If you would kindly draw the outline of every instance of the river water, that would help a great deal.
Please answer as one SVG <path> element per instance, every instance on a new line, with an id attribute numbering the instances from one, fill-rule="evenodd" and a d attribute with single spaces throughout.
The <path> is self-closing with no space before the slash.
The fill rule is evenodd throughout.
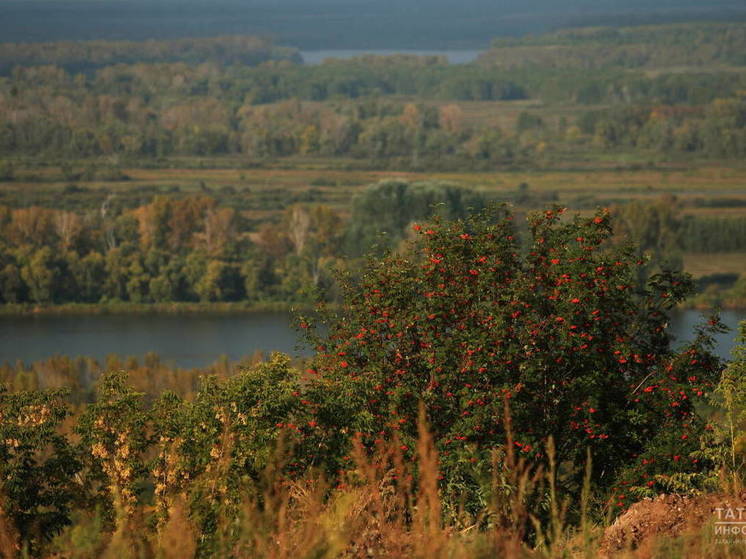
<path id="1" fill-rule="evenodd" d="M 464 64 L 472 62 L 484 51 L 476 50 L 391 50 L 374 49 L 370 50 L 328 50 L 300 51 L 305 64 L 310 65 L 316 65 L 321 63 L 327 58 L 348 59 L 365 55 L 380 55 L 385 56 L 399 54 L 406 54 L 422 56 L 445 56 L 450 64 Z"/>
<path id="2" fill-rule="evenodd" d="M 259 351 L 265 352 L 280 351 L 295 355 L 309 354 L 309 348 L 300 346 L 297 332 L 292 328 L 290 314 L 278 312 L 257 312 L 236 314 L 84 315 L 0 317 L 0 363 L 22 361 L 27 363 L 48 358 L 55 355 L 90 356 L 102 361 L 109 354 L 141 357 L 150 351 L 160 355 L 163 361 L 185 368 L 197 368 L 211 364 L 223 355 L 234 361 Z M 692 337 L 695 326 L 703 320 L 699 311 L 687 310 L 674 313 L 669 329 L 679 343 Z M 722 357 L 727 358 L 733 346 L 738 322 L 746 319 L 746 310 L 722 312 L 722 320 L 733 330 L 717 337 L 717 352 Z"/>

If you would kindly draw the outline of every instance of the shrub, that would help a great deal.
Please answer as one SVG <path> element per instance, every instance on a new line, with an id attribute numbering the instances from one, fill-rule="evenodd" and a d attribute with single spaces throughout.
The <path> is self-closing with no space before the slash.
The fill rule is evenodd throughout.
<path id="1" fill-rule="evenodd" d="M 0 531 L 14 533 L 15 542 L 1 541 L 2 546 L 15 545 L 33 555 L 50 539 L 65 526 L 70 524 L 70 511 L 78 488 L 73 478 L 80 469 L 80 464 L 73 449 L 64 436 L 59 433 L 60 424 L 70 414 L 61 391 L 47 391 L 10 393 L 0 385 L 0 523 L 10 522 L 13 526 L 0 527 Z M 13 553 L 9 548 L 2 551 Z"/>

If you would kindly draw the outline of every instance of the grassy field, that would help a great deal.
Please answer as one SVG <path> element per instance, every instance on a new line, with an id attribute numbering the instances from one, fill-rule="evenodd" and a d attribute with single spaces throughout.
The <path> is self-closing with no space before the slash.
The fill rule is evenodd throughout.
<path id="1" fill-rule="evenodd" d="M 717 274 L 742 274 L 746 269 L 746 254 L 742 253 L 689 253 L 684 255 L 684 268 L 696 278 Z"/>
<path id="2" fill-rule="evenodd" d="M 449 181 L 495 194 L 514 192 L 518 185 L 527 184 L 531 190 L 538 192 L 556 192 L 559 200 L 572 208 L 578 197 L 596 197 L 600 205 L 637 199 L 652 200 L 666 194 L 676 195 L 687 209 L 686 213 L 746 214 L 746 165 L 723 165 L 713 164 L 691 167 L 680 164 L 654 168 L 622 167 L 613 165 L 568 169 L 503 170 L 471 172 L 422 172 L 333 168 L 341 165 L 310 165 L 304 160 L 285 161 L 282 166 L 252 169 L 231 167 L 240 164 L 240 160 L 224 158 L 217 160 L 202 160 L 201 165 L 178 165 L 185 161 L 174 160 L 163 168 L 122 167 L 126 180 L 97 180 L 73 183 L 85 191 L 103 190 L 124 196 L 140 192 L 169 194 L 175 192 L 183 193 L 220 192 L 228 187 L 248 197 L 277 192 L 289 197 L 313 191 L 318 202 L 340 207 L 346 206 L 354 194 L 368 184 L 387 178 L 399 178 L 411 181 L 430 179 Z M 51 166 L 46 168 L 20 169 L 15 181 L 0 182 L 0 200 L 15 198 L 26 205 L 43 199 L 45 194 L 66 194 L 72 183 L 61 175 L 58 168 Z"/>

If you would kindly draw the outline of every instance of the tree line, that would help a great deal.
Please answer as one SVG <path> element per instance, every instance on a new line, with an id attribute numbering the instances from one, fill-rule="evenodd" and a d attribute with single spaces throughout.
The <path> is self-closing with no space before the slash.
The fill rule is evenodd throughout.
<path id="1" fill-rule="evenodd" d="M 277 299 L 290 302 L 302 297 L 304 288 L 321 283 L 339 252 L 339 216 L 326 208 L 294 208 L 287 213 L 282 224 L 266 226 L 253 235 L 246 231 L 241 218 L 232 208 L 220 207 L 209 197 L 192 197 L 177 201 L 159 197 L 149 204 L 117 214 L 104 206 L 98 211 L 85 214 L 34 207 L 3 211 L 3 241 L 0 245 L 0 289 L 5 303 L 29 302 L 44 303 L 125 301 L 135 303 L 179 301 L 201 301 L 205 302 Z"/>
<path id="2" fill-rule="evenodd" d="M 138 303 L 251 301 L 312 302 L 319 291 L 333 297 L 335 272 L 345 267 L 344 256 L 360 257 L 376 246 L 380 249 L 395 248 L 406 236 L 405 227 L 414 219 L 423 219 L 435 213 L 456 219 L 487 205 L 484 195 L 457 186 L 435 182 L 408 183 L 401 181 L 385 181 L 370 186 L 354 199 L 351 219 L 346 223 L 337 211 L 322 205 L 297 204 L 287 207 L 278 220 L 256 223 L 231 207 L 221 206 L 210 196 L 169 197 L 156 195 L 151 202 L 131 209 L 107 199 L 99 209 L 79 212 L 38 207 L 12 208 L 0 205 L 0 301 L 7 303 L 94 303 L 123 302 Z M 387 221 L 380 222 L 382 206 L 392 209 L 386 212 Z"/>
<path id="3" fill-rule="evenodd" d="M 65 41 L 46 43 L 0 43 L 0 76 L 7 75 L 17 66 L 39 66 L 54 65 L 73 73 L 90 73 L 101 67 L 119 64 L 169 62 L 184 62 L 193 64 L 209 61 L 229 65 L 244 65 L 253 66 L 267 61 L 276 60 L 301 61 L 297 49 L 274 45 L 270 38 L 254 36 L 222 36 L 211 38 L 191 38 L 164 40 L 130 41 Z"/>
<path id="4" fill-rule="evenodd" d="M 746 26 L 741 22 L 731 23 L 691 23 L 626 27 L 589 27 L 573 29 L 564 29 L 534 36 L 530 35 L 518 38 L 505 37 L 493 40 L 491 48 L 481 56 L 480 61 L 489 66 L 513 68 L 525 66 L 532 67 L 553 67 L 595 69 L 607 67 L 636 68 L 644 67 L 655 68 L 678 66 L 746 65 Z"/>
<path id="5" fill-rule="evenodd" d="M 578 124 L 581 131 L 593 135 L 593 141 L 607 149 L 627 147 L 649 149 L 661 153 L 694 153 L 717 158 L 740 158 L 746 154 L 746 95 L 728 99 L 719 99 L 703 107 L 632 107 L 588 112 L 580 118 Z"/>
<path id="6" fill-rule="evenodd" d="M 206 65 L 191 70 L 186 65 L 164 69 L 144 67 L 145 74 L 154 76 L 153 82 L 128 82 L 129 94 L 113 93 L 51 67 L 18 70 L 13 79 L 0 83 L 0 152 L 6 156 L 85 157 L 112 155 L 134 158 L 180 155 L 236 155 L 255 162 L 284 157 L 351 157 L 375 163 L 407 167 L 483 165 L 527 165 L 576 152 L 584 145 L 599 151 L 615 151 L 621 148 L 665 156 L 695 155 L 713 158 L 737 158 L 743 155 L 746 124 L 746 98 L 740 95 L 716 100 L 703 105 L 627 105 L 581 113 L 574 121 L 564 118 L 549 124 L 530 110 L 519 116 L 513 129 L 503 129 L 469 117 L 458 103 L 404 102 L 383 97 L 320 103 L 293 100 L 258 106 L 249 97 L 237 103 L 226 97 L 219 83 L 230 87 L 231 82 L 211 81 L 212 68 Z M 119 84 L 119 68 L 104 80 Z M 40 85 L 48 79 L 57 85 Z"/>
<path id="7" fill-rule="evenodd" d="M 129 207 L 107 198 L 99 208 L 80 211 L 60 210 L 35 206 L 15 208 L 0 205 L 0 303 L 107 303 L 228 302 L 232 301 L 310 303 L 320 294 L 330 298 L 338 297 L 337 272 L 356 268 L 355 260 L 373 251 L 377 254 L 396 249 L 410 237 L 409 224 L 436 214 L 449 219 L 463 218 L 498 201 L 482 192 L 436 181 L 408 182 L 389 179 L 366 187 L 353 198 L 349 220 L 336 210 L 317 204 L 291 204 L 276 219 L 258 222 L 206 195 L 158 195 L 146 204 Z M 675 201 L 664 200 L 654 205 L 635 203 L 613 209 L 613 219 L 619 233 L 615 240 L 619 245 L 631 239 L 652 259 L 640 281 L 658 269 L 681 269 L 683 251 L 745 251 L 744 218 L 680 218 Z M 519 190 L 514 199 L 526 194 Z"/>
<path id="8" fill-rule="evenodd" d="M 240 155 L 250 162 L 290 156 L 330 157 L 343 156 L 365 159 L 372 162 L 398 160 L 405 166 L 418 166 L 426 159 L 502 161 L 527 160 L 531 147 L 516 144 L 509 133 L 496 129 L 474 128 L 466 125 L 462 110 L 456 104 L 438 107 L 373 100 L 325 106 L 290 101 L 266 106 L 225 104 L 212 97 L 190 98 L 161 108 L 149 107 L 139 98 L 120 98 L 105 95 L 77 98 L 55 97 L 33 101 L 10 98 L 4 104 L 3 121 L 0 125 L 0 149 L 7 156 L 20 155 L 87 157 L 116 154 L 126 157 L 158 157 L 174 155 Z"/>

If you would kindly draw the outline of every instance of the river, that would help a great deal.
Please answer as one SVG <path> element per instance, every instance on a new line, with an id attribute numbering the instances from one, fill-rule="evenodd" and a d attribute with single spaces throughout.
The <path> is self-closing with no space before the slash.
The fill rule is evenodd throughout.
<path id="1" fill-rule="evenodd" d="M 310 65 L 316 65 L 321 63 L 326 59 L 330 58 L 345 59 L 367 55 L 380 55 L 385 56 L 399 54 L 406 54 L 422 56 L 445 56 L 450 64 L 464 64 L 473 62 L 484 51 L 480 50 L 394 50 L 373 49 L 369 50 L 327 50 L 301 51 L 301 55 L 305 64 Z"/>
<path id="2" fill-rule="evenodd" d="M 27 363 L 44 359 L 59 354 L 73 356 L 91 356 L 101 361 L 109 354 L 141 357 L 149 352 L 156 352 L 166 362 L 185 368 L 197 368 L 211 364 L 224 355 L 234 361 L 258 351 L 280 351 L 295 355 L 309 354 L 309 349 L 299 346 L 297 333 L 291 326 L 290 314 L 278 312 L 258 312 L 237 314 L 89 315 L 0 316 L 0 363 L 22 361 Z M 675 312 L 669 329 L 679 342 L 692 338 L 695 325 L 702 320 L 701 313 L 691 310 Z M 733 346 L 738 322 L 746 319 L 746 310 L 722 312 L 722 320 L 733 330 L 717 337 L 717 352 L 722 357 L 727 358 Z"/>

